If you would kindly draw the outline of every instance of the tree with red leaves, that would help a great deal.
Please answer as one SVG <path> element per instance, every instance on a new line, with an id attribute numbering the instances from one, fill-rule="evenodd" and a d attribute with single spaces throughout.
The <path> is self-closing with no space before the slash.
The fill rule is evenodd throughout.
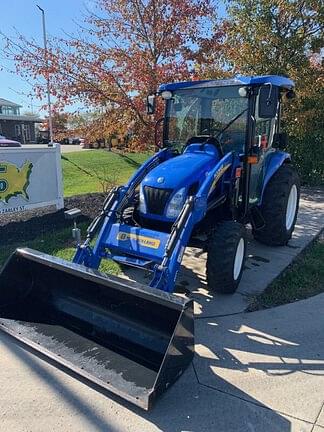
<path id="1" fill-rule="evenodd" d="M 88 139 L 107 137 L 113 133 L 126 134 L 132 128 L 132 146 L 138 148 L 146 148 L 153 143 L 154 122 L 162 112 L 160 107 L 154 120 L 146 115 L 144 101 L 147 94 L 156 90 L 160 83 L 195 78 L 192 66 L 196 54 L 195 47 L 208 36 L 214 16 L 214 8 L 209 0 L 97 0 L 97 11 L 90 13 L 80 27 L 78 36 L 71 35 L 64 38 L 50 38 L 47 53 L 32 40 L 20 35 L 18 42 L 8 38 L 6 52 L 15 62 L 17 72 L 26 78 L 31 78 L 38 97 L 43 99 L 46 89 L 44 78 L 50 77 L 51 92 L 55 99 L 55 109 L 60 110 L 76 101 L 97 112 L 96 120 L 91 127 L 87 127 Z M 47 62 L 43 62 L 46 55 Z"/>

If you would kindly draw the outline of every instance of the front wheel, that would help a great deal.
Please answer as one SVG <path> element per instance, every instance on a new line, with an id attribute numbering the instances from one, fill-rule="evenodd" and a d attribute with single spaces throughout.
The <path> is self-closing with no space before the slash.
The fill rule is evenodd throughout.
<path id="1" fill-rule="evenodd" d="M 226 294 L 230 294 L 235 292 L 240 282 L 244 267 L 247 246 L 245 226 L 235 221 L 224 221 L 218 225 L 212 233 L 208 247 L 207 263 L 206 268 L 207 281 L 209 289 L 213 291 Z"/>
<path id="2" fill-rule="evenodd" d="M 256 240 L 268 245 L 275 246 L 282 246 L 287 244 L 291 237 L 295 226 L 298 211 L 300 192 L 300 180 L 295 168 L 289 164 L 282 165 L 271 179 L 266 187 L 260 209 L 263 218 L 265 223 L 261 229 L 253 230 L 253 234 Z"/>

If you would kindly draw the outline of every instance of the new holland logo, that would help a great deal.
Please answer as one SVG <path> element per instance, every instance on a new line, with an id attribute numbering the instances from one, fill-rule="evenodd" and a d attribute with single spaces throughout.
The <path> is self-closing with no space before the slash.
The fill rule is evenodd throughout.
<path id="1" fill-rule="evenodd" d="M 158 239 L 153 238 L 140 235 L 137 234 L 124 232 L 120 231 L 117 235 L 117 240 L 124 241 L 130 240 L 134 240 L 140 244 L 141 245 L 149 248 L 158 249 L 160 245 L 160 240 Z"/>
<path id="2" fill-rule="evenodd" d="M 224 165 L 215 173 L 213 182 L 209 191 L 209 194 L 213 191 L 216 186 L 216 185 L 218 181 L 224 173 L 231 165 L 229 162 L 228 164 Z"/>

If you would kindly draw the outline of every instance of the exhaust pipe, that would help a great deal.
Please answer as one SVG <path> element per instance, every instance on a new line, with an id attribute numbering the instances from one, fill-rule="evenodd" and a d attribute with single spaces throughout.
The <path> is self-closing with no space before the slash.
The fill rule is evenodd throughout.
<path id="1" fill-rule="evenodd" d="M 169 387 L 181 375 L 193 359 L 194 346 L 193 301 L 114 276 L 105 275 L 98 271 L 26 248 L 16 250 L 7 262 L 0 274 L 0 329 L 39 352 L 99 386 L 146 410 L 150 409 L 155 399 Z"/>

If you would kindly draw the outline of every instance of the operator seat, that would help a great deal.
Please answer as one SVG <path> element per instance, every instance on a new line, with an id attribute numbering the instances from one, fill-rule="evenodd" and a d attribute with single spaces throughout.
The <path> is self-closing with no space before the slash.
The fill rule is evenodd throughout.
<path id="1" fill-rule="evenodd" d="M 230 151 L 234 151 L 238 154 L 244 152 L 245 132 L 246 131 L 232 131 L 230 132 L 225 132 L 222 141 L 222 146 L 225 154 Z"/>

